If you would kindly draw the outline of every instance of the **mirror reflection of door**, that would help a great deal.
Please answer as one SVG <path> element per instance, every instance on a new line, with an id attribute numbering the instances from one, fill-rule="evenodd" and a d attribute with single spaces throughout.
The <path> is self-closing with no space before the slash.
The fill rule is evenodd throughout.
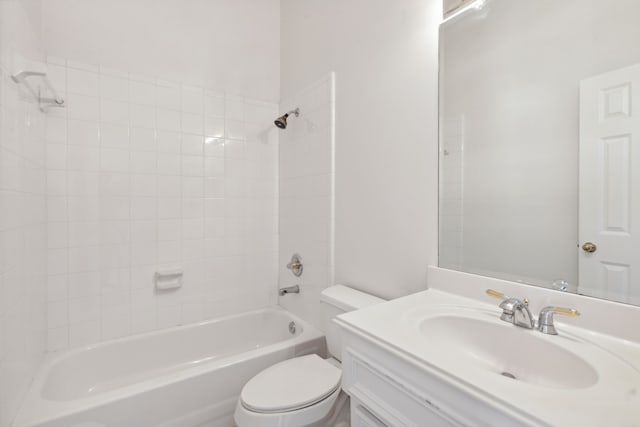
<path id="1" fill-rule="evenodd" d="M 584 79 L 580 85 L 580 151 L 579 256 L 579 293 L 627 303 L 640 304 L 640 245 L 640 234 L 639 225 L 636 221 L 640 216 L 640 111 L 640 64 Z"/>

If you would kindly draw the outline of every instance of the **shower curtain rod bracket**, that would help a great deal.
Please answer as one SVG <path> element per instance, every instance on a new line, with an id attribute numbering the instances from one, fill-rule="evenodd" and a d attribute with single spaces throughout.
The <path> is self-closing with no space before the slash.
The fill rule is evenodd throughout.
<path id="1" fill-rule="evenodd" d="M 63 98 L 59 96 L 57 92 L 47 77 L 46 72 L 30 71 L 23 70 L 11 76 L 13 81 L 18 84 L 22 84 L 38 103 L 39 109 L 44 113 L 48 107 L 56 107 L 63 108 L 65 102 Z M 43 85 L 38 84 L 35 88 L 27 79 L 30 77 L 38 77 L 42 79 L 46 93 L 52 94 L 49 96 L 43 96 L 42 91 Z"/>

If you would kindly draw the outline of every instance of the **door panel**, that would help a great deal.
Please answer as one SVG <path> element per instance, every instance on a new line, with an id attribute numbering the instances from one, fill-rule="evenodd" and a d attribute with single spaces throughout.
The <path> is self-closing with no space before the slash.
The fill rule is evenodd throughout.
<path id="1" fill-rule="evenodd" d="M 580 85 L 580 160 L 579 253 L 579 293 L 635 304 L 640 304 L 640 284 L 633 286 L 640 278 L 635 270 L 640 268 L 640 237 L 637 221 L 640 216 L 640 126 L 640 65 L 635 65 L 583 80 Z M 582 247 L 587 242 L 595 243 L 596 251 L 590 252 Z"/>

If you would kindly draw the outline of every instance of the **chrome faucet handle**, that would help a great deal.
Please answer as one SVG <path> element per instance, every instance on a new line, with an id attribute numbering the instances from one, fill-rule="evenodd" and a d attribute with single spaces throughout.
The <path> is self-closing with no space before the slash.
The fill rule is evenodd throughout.
<path id="1" fill-rule="evenodd" d="M 509 297 L 503 293 L 496 291 L 492 289 L 486 289 L 486 294 L 492 297 L 502 300 L 499 306 L 503 311 L 500 318 L 502 320 L 513 324 L 514 314 L 514 306 L 516 302 L 520 302 L 517 299 Z"/>
<path id="2" fill-rule="evenodd" d="M 292 255 L 291 260 L 286 266 L 286 268 L 291 270 L 293 274 L 297 277 L 301 277 L 303 270 L 303 263 L 302 259 L 300 255 L 296 253 Z"/>
<path id="3" fill-rule="evenodd" d="M 508 298 L 499 303 L 499 308 L 503 310 L 500 319 L 507 322 L 514 323 L 514 314 L 516 310 L 516 307 L 523 303 L 518 298 Z"/>
<path id="4" fill-rule="evenodd" d="M 580 316 L 580 312 L 578 310 L 570 308 L 547 306 L 542 309 L 539 314 L 538 323 L 537 329 L 544 334 L 559 335 L 554 325 L 554 314 L 559 314 L 574 317 Z"/>

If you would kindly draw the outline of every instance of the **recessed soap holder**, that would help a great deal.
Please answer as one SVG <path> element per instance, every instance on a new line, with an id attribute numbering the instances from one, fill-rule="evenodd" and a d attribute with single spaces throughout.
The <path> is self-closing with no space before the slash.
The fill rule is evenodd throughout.
<path id="1" fill-rule="evenodd" d="M 169 270 L 160 270 L 155 272 L 154 277 L 155 289 L 160 292 L 174 290 L 178 289 L 182 287 L 183 269 L 171 269 Z"/>

